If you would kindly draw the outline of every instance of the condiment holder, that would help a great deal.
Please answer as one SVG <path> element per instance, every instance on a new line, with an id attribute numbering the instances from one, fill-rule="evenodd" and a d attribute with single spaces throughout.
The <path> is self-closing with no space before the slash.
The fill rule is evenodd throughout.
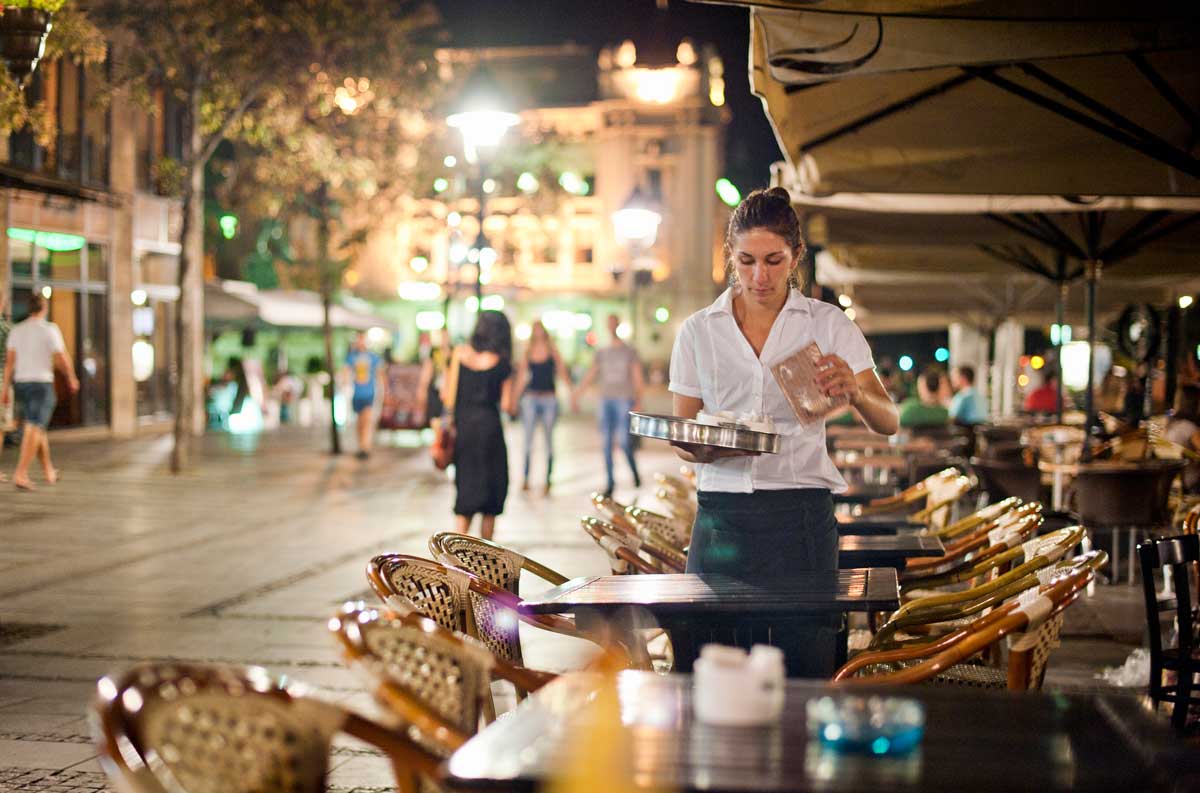
<path id="1" fill-rule="evenodd" d="M 749 653 L 739 648 L 713 644 L 702 646 L 700 656 L 693 664 L 693 704 L 696 717 L 701 723 L 729 726 L 761 726 L 776 722 L 782 713 L 784 701 L 784 686 L 786 678 L 783 653 L 779 648 L 765 645 L 754 645 Z"/>

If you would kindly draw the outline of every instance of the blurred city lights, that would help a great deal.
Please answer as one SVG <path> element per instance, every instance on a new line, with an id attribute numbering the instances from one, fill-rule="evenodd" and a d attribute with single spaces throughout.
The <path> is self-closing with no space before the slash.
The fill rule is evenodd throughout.
<path id="1" fill-rule="evenodd" d="M 666 323 L 670 317 L 670 312 L 666 307 L 660 306 L 655 310 L 654 316 L 657 322 L 662 323 Z"/>
<path id="2" fill-rule="evenodd" d="M 616 333 L 617 337 L 623 340 L 628 340 L 632 335 L 632 328 L 628 322 L 621 322 L 616 329 Z"/>
<path id="3" fill-rule="evenodd" d="M 1020 374 L 1017 379 L 1018 386 L 1024 388 L 1029 385 L 1030 380 L 1029 376 L 1025 374 Z"/>
<path id="4" fill-rule="evenodd" d="M 1035 370 L 1039 370 L 1043 368 L 1045 364 L 1045 361 L 1043 357 L 1038 355 L 1033 355 L 1030 360 L 1030 366 Z"/>
<path id="5" fill-rule="evenodd" d="M 465 243 L 461 240 L 451 241 L 448 251 L 449 258 L 454 265 L 461 265 L 469 257 L 469 251 Z"/>
<path id="6" fill-rule="evenodd" d="M 852 306 L 853 302 L 852 298 L 848 295 L 843 293 L 839 295 L 838 300 L 839 305 L 844 308 L 848 308 Z"/>
<path id="7" fill-rule="evenodd" d="M 439 177 L 434 180 L 433 187 L 436 193 L 440 193 L 446 191 L 449 187 L 449 181 L 443 177 Z"/>
<path id="8" fill-rule="evenodd" d="M 497 188 L 497 184 L 495 180 L 491 178 L 486 178 L 483 182 L 482 186 L 485 193 L 490 194 L 495 192 Z"/>
<path id="9" fill-rule="evenodd" d="M 1050 340 L 1053 345 L 1064 345 L 1068 343 L 1072 340 L 1072 329 L 1070 325 L 1064 325 L 1052 324 L 1050 330 Z"/>
<path id="10" fill-rule="evenodd" d="M 227 213 L 220 216 L 218 222 L 222 235 L 225 239 L 230 240 L 236 236 L 238 227 L 238 219 L 236 215 Z"/>
<path id="11" fill-rule="evenodd" d="M 514 329 L 514 335 L 518 340 L 525 341 L 531 337 L 532 333 L 531 325 L 528 323 L 518 323 Z"/>
<path id="12" fill-rule="evenodd" d="M 418 330 L 425 331 L 429 331 L 438 330 L 445 327 L 445 317 L 441 311 L 421 311 L 416 314 L 415 323 Z"/>
<path id="13" fill-rule="evenodd" d="M 584 196 L 588 194 L 588 187 L 586 182 L 578 173 L 571 171 L 565 171 L 558 177 L 558 184 L 567 192 L 575 195 Z"/>
<path id="14" fill-rule="evenodd" d="M 914 364 L 913 358 L 908 355 L 902 355 L 898 361 L 899 368 L 903 371 L 909 371 L 913 368 Z"/>
<path id="15" fill-rule="evenodd" d="M 466 299 L 465 304 L 466 310 L 470 313 L 476 313 L 479 309 L 479 301 L 478 297 L 471 295 Z"/>
<path id="16" fill-rule="evenodd" d="M 131 292 L 131 300 L 133 305 L 140 306 L 145 305 L 148 299 L 148 295 L 146 291 L 141 289 L 136 289 Z"/>
<path id="17" fill-rule="evenodd" d="M 525 193 L 531 193 L 536 191 L 540 185 L 539 181 L 531 172 L 522 172 L 518 177 L 516 185 L 519 190 Z"/>
<path id="18" fill-rule="evenodd" d="M 41 288 L 41 293 L 43 297 L 48 300 L 52 297 L 53 291 L 51 287 L 47 285 Z"/>
<path id="19" fill-rule="evenodd" d="M 1184 295 L 1179 297 L 1178 304 L 1181 309 L 1186 309 L 1193 305 L 1194 299 L 1192 295 Z"/>
<path id="20" fill-rule="evenodd" d="M 463 138 L 465 151 L 468 162 L 477 162 L 480 149 L 491 149 L 498 145 L 508 129 L 519 123 L 520 119 L 517 114 L 499 110 L 487 109 L 479 109 L 452 114 L 447 119 L 448 126 L 459 130 Z"/>
<path id="21" fill-rule="evenodd" d="M 725 93 L 725 85 L 723 77 L 712 77 L 709 82 L 709 96 L 710 102 L 713 106 L 720 107 L 724 105 L 726 100 Z"/>
<path id="22" fill-rule="evenodd" d="M 670 103 L 678 96 L 682 72 L 675 67 L 668 67 L 655 69 L 642 67 L 631 70 L 631 74 L 634 84 L 634 94 L 638 100 L 649 103 L 662 104 Z"/>
<path id="23" fill-rule="evenodd" d="M 576 330 L 581 331 L 589 330 L 593 324 L 593 320 L 591 314 L 580 312 L 573 315 L 571 322 L 572 327 Z"/>
<path id="24" fill-rule="evenodd" d="M 496 295 L 492 294 L 484 297 L 481 303 L 483 310 L 503 311 L 505 304 L 504 298 L 500 295 Z"/>
<path id="25" fill-rule="evenodd" d="M 935 351 L 934 357 L 936 361 L 945 363 L 950 359 L 950 353 L 947 347 L 938 347 Z"/>
<path id="26" fill-rule="evenodd" d="M 438 283 L 415 281 L 407 281 L 399 284 L 397 291 L 400 298 L 404 300 L 415 301 L 432 301 L 440 299 L 442 295 L 442 288 Z"/>
<path id="27" fill-rule="evenodd" d="M 446 155 L 443 160 L 444 166 L 448 168 L 454 168 L 457 164 L 457 158 L 453 155 Z"/>
<path id="28" fill-rule="evenodd" d="M 387 341 L 391 335 L 385 328 L 379 327 L 372 327 L 366 332 L 367 340 L 374 345 L 379 345 Z"/>
<path id="29" fill-rule="evenodd" d="M 717 180 L 715 184 L 716 193 L 722 202 L 731 207 L 737 206 L 741 199 L 740 193 L 737 188 L 731 181 L 723 177 Z"/>
<path id="30" fill-rule="evenodd" d="M 490 270 L 496 263 L 498 256 L 494 248 L 486 246 L 479 250 L 478 256 L 479 266 L 485 270 Z"/>
<path id="31" fill-rule="evenodd" d="M 460 225 L 462 220 L 462 217 L 460 213 L 456 211 L 452 211 L 447 216 L 447 224 L 452 227 L 456 227 Z"/>
<path id="32" fill-rule="evenodd" d="M 590 346 L 596 346 L 598 339 L 598 337 L 595 331 L 589 331 L 585 337 L 585 343 Z M 1197 351 L 1199 358 L 1200 356 L 1200 345 Z"/>
<path id="33" fill-rule="evenodd" d="M 414 256 L 410 261 L 410 267 L 414 272 L 419 273 L 424 272 L 428 267 L 429 263 L 427 258 L 423 256 Z"/>
<path id="34" fill-rule="evenodd" d="M 852 321 L 856 320 L 857 314 L 856 310 L 852 307 L 844 308 L 844 312 L 848 319 Z"/>
<path id="35" fill-rule="evenodd" d="M 139 339 L 132 344 L 132 368 L 135 381 L 141 383 L 148 381 L 155 371 L 155 350 L 153 345 L 145 340 Z"/>

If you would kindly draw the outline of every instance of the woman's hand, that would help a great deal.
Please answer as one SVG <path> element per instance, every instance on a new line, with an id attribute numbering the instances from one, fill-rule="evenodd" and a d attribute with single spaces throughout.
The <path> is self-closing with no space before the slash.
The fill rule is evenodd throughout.
<path id="1" fill-rule="evenodd" d="M 759 452 L 749 451 L 698 444 L 693 444 L 671 440 L 669 444 L 677 449 L 677 455 L 685 461 L 695 463 L 710 463 L 720 459 L 745 456 L 759 456 Z"/>
<path id="2" fill-rule="evenodd" d="M 851 405 L 857 406 L 862 398 L 862 389 L 849 365 L 839 356 L 835 354 L 822 356 L 816 363 L 818 368 L 817 383 L 824 393 L 831 398 L 848 397 Z"/>

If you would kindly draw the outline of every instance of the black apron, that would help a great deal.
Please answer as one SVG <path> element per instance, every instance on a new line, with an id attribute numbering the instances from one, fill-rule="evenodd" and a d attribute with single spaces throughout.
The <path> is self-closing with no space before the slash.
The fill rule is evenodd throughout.
<path id="1" fill-rule="evenodd" d="M 703 491 L 698 494 L 699 508 L 693 529 L 686 572 L 725 575 L 757 583 L 783 579 L 804 571 L 838 569 L 838 533 L 830 490 L 812 489 L 769 490 L 746 493 Z M 783 649 L 789 677 L 831 678 L 843 653 L 838 653 L 843 617 L 816 616 L 781 620 L 745 619 L 732 636 L 711 637 L 713 641 L 747 647 L 757 643 L 768 643 Z"/>

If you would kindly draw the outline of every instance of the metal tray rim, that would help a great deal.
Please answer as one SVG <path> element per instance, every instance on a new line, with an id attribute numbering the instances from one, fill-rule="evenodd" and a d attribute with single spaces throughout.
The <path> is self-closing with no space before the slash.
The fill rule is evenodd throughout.
<path id="1" fill-rule="evenodd" d="M 629 411 L 631 434 L 643 437 L 763 453 L 778 453 L 781 445 L 781 436 L 776 433 L 768 433 L 731 425 L 711 425 L 677 417 Z"/>

